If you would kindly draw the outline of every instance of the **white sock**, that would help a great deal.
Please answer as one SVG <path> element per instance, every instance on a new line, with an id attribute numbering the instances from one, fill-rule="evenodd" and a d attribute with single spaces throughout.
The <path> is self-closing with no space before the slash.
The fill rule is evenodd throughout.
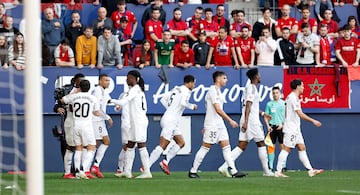
<path id="1" fill-rule="evenodd" d="M 298 152 L 299 158 L 300 160 L 307 170 L 312 170 L 312 167 L 308 157 L 306 151 L 300 151 Z"/>
<path id="2" fill-rule="evenodd" d="M 270 172 L 268 165 L 268 158 L 267 153 L 266 146 L 261 146 L 263 147 L 258 147 L 258 155 L 262 165 L 263 171 L 266 174 Z"/>
<path id="3" fill-rule="evenodd" d="M 127 151 L 125 153 L 125 161 L 124 172 L 131 174 L 133 163 L 135 155 L 135 148 L 127 148 Z"/>
<path id="4" fill-rule="evenodd" d="M 202 162 L 204 157 L 205 157 L 208 152 L 210 148 L 207 148 L 203 146 L 202 145 L 196 154 L 193 164 L 193 166 L 190 171 L 192 173 L 197 173 L 198 169 Z"/>
<path id="5" fill-rule="evenodd" d="M 236 173 L 237 173 L 237 169 L 235 168 L 235 164 L 233 159 L 232 157 L 231 146 L 229 145 L 222 148 L 222 150 L 224 159 L 228 166 L 232 170 L 230 170 L 232 175 Z"/>
<path id="6" fill-rule="evenodd" d="M 96 154 L 94 164 L 95 166 L 99 167 L 102 160 L 106 151 L 109 146 L 110 145 L 101 144 L 98 148 L 96 152 Z"/>
<path id="7" fill-rule="evenodd" d="M 64 157 L 64 168 L 65 174 L 69 174 L 71 171 L 72 160 L 74 152 L 70 150 L 66 149 L 66 151 Z"/>
<path id="8" fill-rule="evenodd" d="M 86 158 L 87 149 L 85 148 L 82 149 L 81 161 L 81 165 L 83 166 L 83 164 Z M 84 171 L 84 167 L 81 168 L 83 168 Z"/>
<path id="9" fill-rule="evenodd" d="M 166 159 L 168 163 L 169 163 L 171 159 L 175 157 L 177 153 L 180 149 L 180 146 L 178 144 L 174 144 L 169 150 L 166 156 Z"/>
<path id="10" fill-rule="evenodd" d="M 163 150 L 159 145 L 157 146 L 156 146 L 154 150 L 151 153 L 149 159 L 149 168 L 156 162 L 162 153 L 163 151 Z"/>
<path id="11" fill-rule="evenodd" d="M 75 170 L 76 170 L 80 171 L 81 161 L 82 155 L 82 151 L 80 150 L 81 151 L 76 150 L 74 154 L 74 164 Z"/>
<path id="12" fill-rule="evenodd" d="M 235 163 L 235 161 L 243 152 L 243 150 L 237 146 L 231 151 L 232 158 L 234 161 Z M 228 168 L 228 164 L 225 162 L 224 162 L 221 167 L 221 168 L 226 169 Z"/>
<path id="13" fill-rule="evenodd" d="M 124 171 L 125 159 L 125 152 L 126 152 L 123 148 L 119 154 L 118 159 L 118 170 L 122 172 Z"/>
<path id="14" fill-rule="evenodd" d="M 88 172 L 90 169 L 92 162 L 94 158 L 95 152 L 95 150 L 87 150 L 87 151 L 84 156 L 85 156 L 85 159 L 83 163 L 83 168 L 85 172 Z"/>
<path id="15" fill-rule="evenodd" d="M 283 167 L 287 160 L 287 158 L 289 154 L 287 151 L 283 150 L 282 149 L 278 157 L 278 161 L 277 163 L 276 170 L 279 172 L 281 172 Z"/>
<path id="16" fill-rule="evenodd" d="M 149 156 L 148 151 L 146 147 L 141 147 L 143 148 L 139 148 L 139 151 L 142 164 L 144 168 L 144 173 L 148 173 L 150 172 L 149 161 Z"/>

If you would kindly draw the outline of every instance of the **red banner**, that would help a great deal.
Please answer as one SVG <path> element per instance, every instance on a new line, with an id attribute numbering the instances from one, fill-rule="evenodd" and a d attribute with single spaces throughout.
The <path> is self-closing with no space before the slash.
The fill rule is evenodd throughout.
<path id="1" fill-rule="evenodd" d="M 304 84 L 304 92 L 299 97 L 302 104 L 302 108 L 350 108 L 350 84 L 347 73 L 347 70 L 342 68 L 326 67 L 317 68 L 315 67 L 291 67 L 288 69 L 284 69 L 284 82 L 283 86 L 284 90 L 284 98 L 292 91 L 290 86 L 290 82 L 295 79 L 301 79 Z"/>

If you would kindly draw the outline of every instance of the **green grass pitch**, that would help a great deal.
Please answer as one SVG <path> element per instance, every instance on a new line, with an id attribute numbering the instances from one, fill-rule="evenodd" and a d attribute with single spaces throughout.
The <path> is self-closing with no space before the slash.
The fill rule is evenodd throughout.
<path id="1" fill-rule="evenodd" d="M 305 171 L 287 172 L 288 178 L 263 177 L 261 172 L 257 171 L 253 171 L 249 172 L 249 176 L 245 178 L 225 178 L 216 172 L 199 172 L 201 179 L 191 179 L 187 177 L 187 172 L 173 172 L 168 176 L 161 172 L 153 172 L 153 179 L 134 179 L 118 178 L 113 175 L 115 173 L 105 173 L 105 179 L 79 180 L 76 179 L 72 180 L 62 179 L 62 173 L 45 173 L 45 194 L 54 195 L 75 195 L 79 194 L 116 195 L 121 194 L 132 195 L 136 194 L 157 195 L 177 195 L 187 195 L 194 194 L 198 195 L 219 194 L 233 194 L 256 195 L 254 194 L 269 195 L 273 194 L 280 195 L 297 195 L 320 194 L 324 195 L 339 194 L 360 194 L 360 171 L 326 171 L 318 176 L 310 178 Z M 1 186 L 0 194 L 11 194 L 12 192 Z M 14 176 L 3 174 L 2 179 L 10 179 Z M 19 180 L 19 182 L 23 189 L 24 181 Z M 134 173 L 135 177 L 140 173 Z"/>

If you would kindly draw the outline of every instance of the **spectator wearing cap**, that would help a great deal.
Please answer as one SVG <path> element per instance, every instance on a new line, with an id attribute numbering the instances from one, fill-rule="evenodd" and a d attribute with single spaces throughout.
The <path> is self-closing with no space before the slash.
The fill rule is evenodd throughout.
<path id="1" fill-rule="evenodd" d="M 131 38 L 132 37 L 130 33 L 129 35 L 129 31 L 126 30 L 128 25 L 128 20 L 126 16 L 122 16 L 120 20 L 120 25 L 121 25 L 119 29 L 117 29 L 117 36 L 118 36 L 121 48 L 122 57 L 124 64 L 124 66 L 128 66 L 133 64 L 132 63 L 130 60 L 132 50 L 131 49 L 133 42 Z"/>
<path id="2" fill-rule="evenodd" d="M 75 66 L 74 52 L 73 51 L 70 46 L 70 43 L 68 39 L 66 37 L 65 39 L 61 41 L 60 45 L 55 49 L 54 58 L 55 56 L 55 62 L 56 66 L 65 67 L 70 67 Z"/>
<path id="3" fill-rule="evenodd" d="M 209 43 L 206 42 L 206 33 L 207 32 L 203 31 L 199 33 L 198 41 L 194 44 L 193 44 L 192 48 L 194 52 L 194 62 L 196 67 L 199 68 L 206 65 L 207 58 L 210 47 Z"/>

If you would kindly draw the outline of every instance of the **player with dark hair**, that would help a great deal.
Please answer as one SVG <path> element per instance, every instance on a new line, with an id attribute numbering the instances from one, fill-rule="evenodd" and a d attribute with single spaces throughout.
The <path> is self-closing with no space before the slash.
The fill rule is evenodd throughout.
<path id="1" fill-rule="evenodd" d="M 54 107 L 54 112 L 61 114 L 61 127 L 64 131 L 64 134 L 59 137 L 61 145 L 61 150 L 64 162 L 64 179 L 74 179 L 75 177 L 71 169 L 73 162 L 72 160 L 74 152 L 75 145 L 74 141 L 73 122 L 72 108 L 68 104 L 64 104 L 60 101 L 63 95 L 73 94 L 79 91 L 79 85 L 81 80 L 85 77 L 82 73 L 77 73 L 71 80 L 71 84 L 66 85 L 61 88 L 61 97 L 57 98 Z"/>
<path id="2" fill-rule="evenodd" d="M 169 144 L 172 139 L 177 143 L 173 145 L 169 150 L 165 158 L 160 162 L 160 166 L 164 173 L 170 175 L 169 167 L 168 165 L 171 159 L 174 158 L 179 150 L 185 146 L 185 142 L 180 129 L 179 128 L 181 116 L 186 108 L 193 110 L 197 110 L 197 105 L 189 103 L 192 91 L 195 87 L 196 79 L 191 75 L 186 75 L 184 78 L 184 84 L 179 87 L 177 86 L 167 93 L 164 96 L 161 100 L 162 105 L 167 109 L 161 119 L 160 123 L 162 128 L 159 145 L 155 147 L 150 156 L 150 167 L 160 156 Z"/>
<path id="3" fill-rule="evenodd" d="M 73 109 L 74 127 L 73 129 L 74 137 L 73 137 L 75 145 L 74 164 L 76 173 L 76 177 L 84 179 L 89 179 L 96 178 L 90 172 L 90 167 L 95 154 L 96 148 L 96 141 L 92 124 L 93 115 L 98 116 L 104 116 L 100 111 L 100 107 L 98 101 L 95 96 L 88 93 L 90 86 L 90 82 L 86 79 L 81 80 L 79 85 L 80 89 L 80 92 L 68 95 L 63 97 L 61 101 L 67 104 L 71 104 Z M 83 147 L 86 147 L 86 151 L 83 151 Z M 80 169 L 82 163 L 83 170 Z"/>
<path id="4" fill-rule="evenodd" d="M 307 155 L 305 143 L 303 137 L 300 126 L 300 119 L 302 119 L 312 123 L 317 127 L 321 127 L 322 123 L 314 119 L 303 113 L 301 107 L 301 103 L 299 99 L 299 95 L 303 94 L 304 88 L 304 83 L 300 80 L 294 79 L 296 80 L 291 81 L 290 85 L 292 92 L 288 95 L 286 99 L 285 114 L 285 120 L 283 129 L 284 135 L 284 141 L 283 139 L 284 146 L 280 153 L 278 157 L 277 170 L 275 173 L 275 177 L 288 177 L 281 171 L 291 150 L 296 147 L 299 152 L 299 158 L 302 163 L 308 171 L 309 178 L 322 173 L 325 170 L 321 169 L 313 169 L 311 164 Z"/>
<path id="5" fill-rule="evenodd" d="M 99 167 L 102 160 L 106 151 L 110 144 L 110 140 L 105 122 L 108 121 L 109 127 L 112 127 L 113 121 L 110 116 L 106 114 L 106 107 L 111 98 L 109 94 L 106 90 L 109 86 L 110 82 L 110 77 L 106 74 L 100 74 L 98 84 L 92 92 L 92 94 L 96 97 L 99 102 L 101 112 L 106 116 L 105 118 L 101 117 L 93 117 L 93 125 L 95 137 L 97 141 L 97 148 L 96 155 L 94 160 L 94 164 L 91 169 L 91 172 L 95 174 L 98 178 L 102 178 L 105 176 L 101 172 Z"/>
<path id="6" fill-rule="evenodd" d="M 269 170 L 268 165 L 268 160 L 267 153 L 264 141 L 264 133 L 261 122 L 259 116 L 271 117 L 264 112 L 259 109 L 260 96 L 257 88 L 259 83 L 261 82 L 261 77 L 259 72 L 257 68 L 247 70 L 246 76 L 250 79 L 251 83 L 246 86 L 244 93 L 242 97 L 242 113 L 240 121 L 241 130 L 239 133 L 239 141 L 237 146 L 232 151 L 232 159 L 237 159 L 243 152 L 247 147 L 249 141 L 254 140 L 258 148 L 258 152 L 259 158 L 261 162 L 263 170 L 263 176 L 274 176 L 274 174 Z M 229 178 L 229 175 L 226 162 L 217 170 L 225 176 Z"/>
<path id="7" fill-rule="evenodd" d="M 277 86 L 276 86 L 272 88 L 272 94 L 273 100 L 270 101 L 266 103 L 265 113 L 271 116 L 271 120 L 270 120 L 266 117 L 265 116 L 264 121 L 267 127 L 272 144 L 268 145 L 268 160 L 269 168 L 273 171 L 273 167 L 275 155 L 275 146 L 277 139 L 279 142 L 281 150 L 283 147 L 283 133 L 282 131 L 284 122 L 285 114 L 285 104 L 284 100 L 281 99 L 281 92 L 279 87 Z M 286 169 L 286 166 L 282 167 Z"/>
<path id="8" fill-rule="evenodd" d="M 237 128 L 239 124 L 229 117 L 223 110 L 224 98 L 220 89 L 225 86 L 228 80 L 225 72 L 221 71 L 215 71 L 213 74 L 214 85 L 210 86 L 205 98 L 206 102 L 206 113 L 204 122 L 203 137 L 203 141 L 201 146 L 197 153 L 196 153 L 193 165 L 188 174 L 189 178 L 199 178 L 199 175 L 197 173 L 198 169 L 207 153 L 208 153 L 213 144 L 219 143 L 222 149 L 223 156 L 231 172 L 231 176 L 237 178 L 246 176 L 246 174 L 237 171 L 234 161 L 231 155 L 231 146 L 230 146 L 228 133 L 224 121 L 225 120 L 229 122 L 232 128 Z"/>
<path id="9" fill-rule="evenodd" d="M 117 105 L 122 106 L 128 106 L 129 112 L 130 127 L 127 147 L 127 151 L 125 153 L 125 164 L 124 171 L 116 176 L 121 177 L 132 178 L 132 168 L 135 155 L 135 145 L 137 144 L 139 151 L 141 160 L 144 168 L 144 172 L 136 178 L 152 178 L 152 175 L 150 171 L 149 160 L 149 156 L 148 151 L 146 147 L 147 135 L 148 119 L 146 114 L 147 110 L 147 106 L 146 99 L 144 91 L 145 90 L 144 81 L 139 71 L 135 70 L 130 70 L 127 75 L 127 83 L 130 88 L 129 90 L 121 99 L 117 100 L 112 99 L 111 102 Z"/>

